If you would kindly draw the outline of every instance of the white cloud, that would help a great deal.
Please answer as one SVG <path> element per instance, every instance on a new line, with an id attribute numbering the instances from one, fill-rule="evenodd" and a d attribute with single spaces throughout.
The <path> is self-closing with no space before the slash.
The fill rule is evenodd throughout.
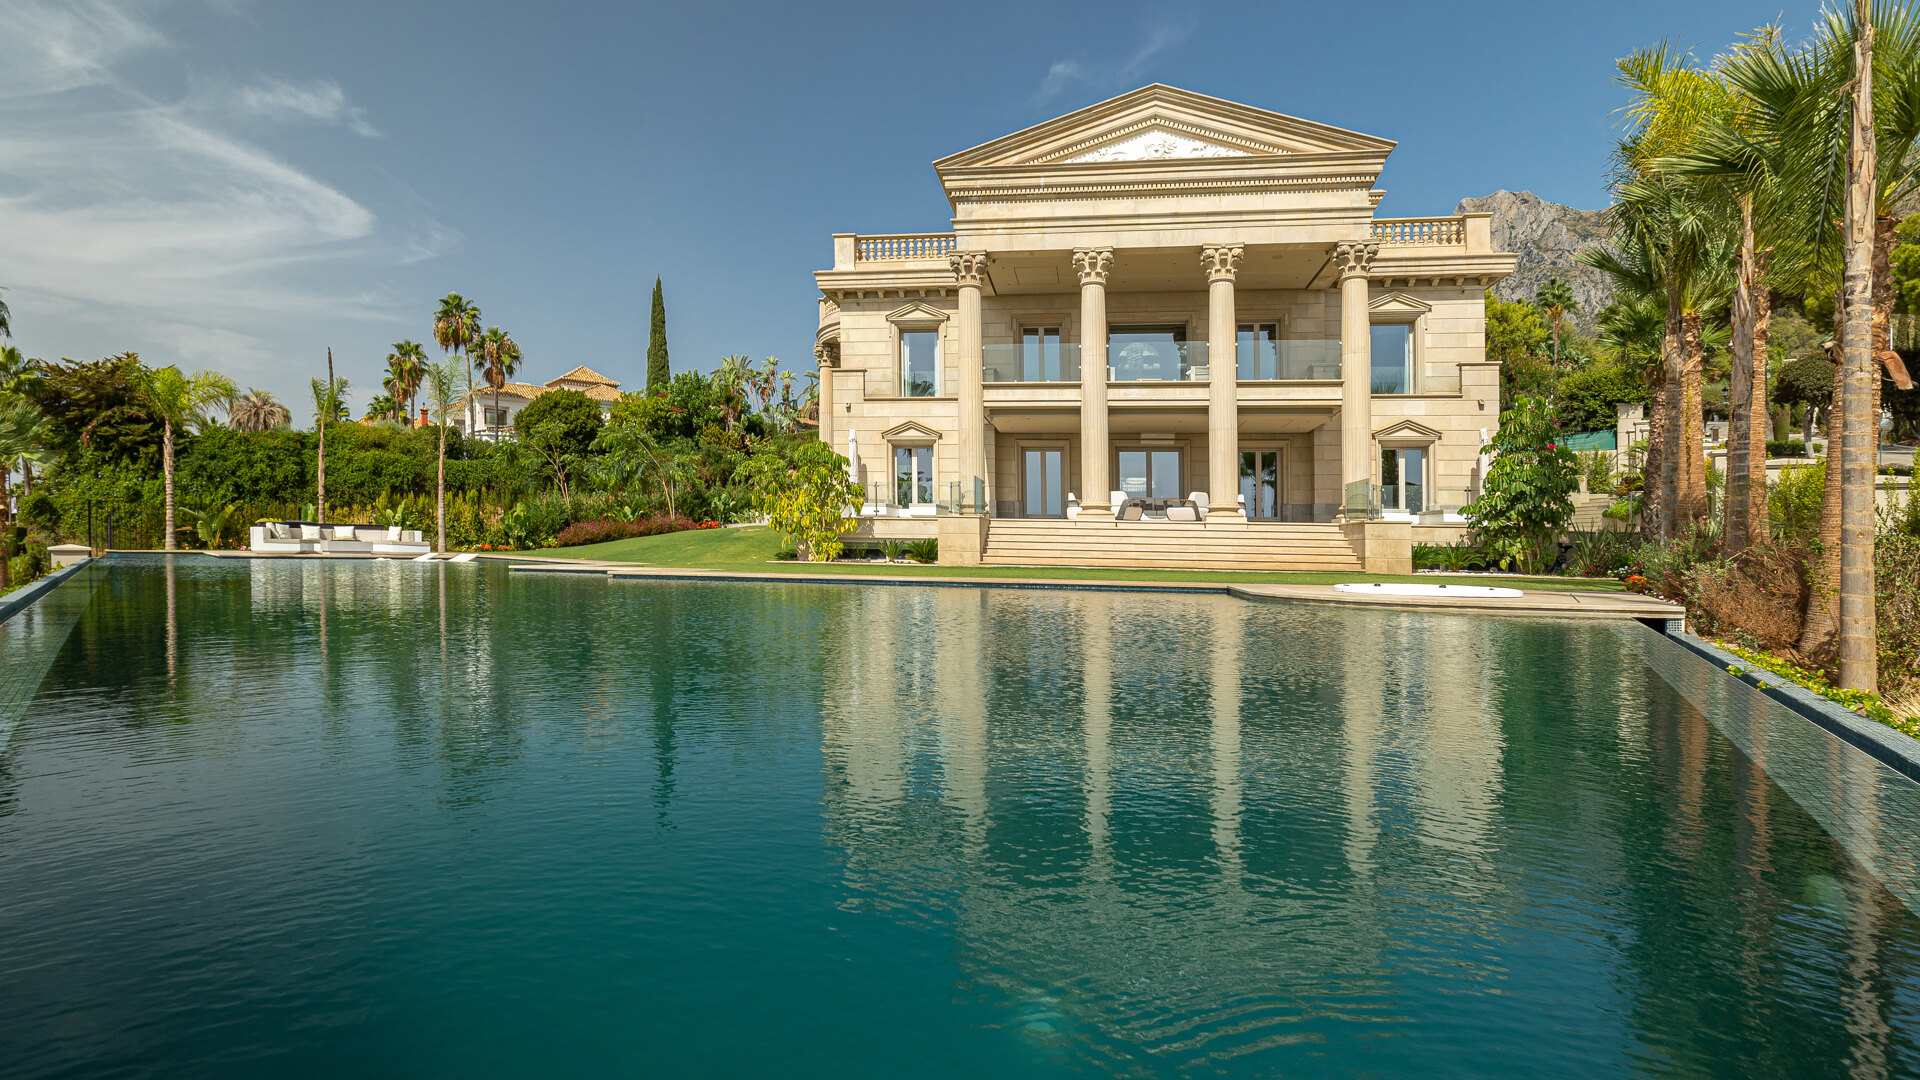
<path id="1" fill-rule="evenodd" d="M 357 134 L 375 138 L 380 133 L 365 120 L 363 110 L 349 104 L 341 87 L 331 80 L 316 81 L 303 86 L 279 80 L 242 87 L 234 94 L 234 105 L 239 114 L 279 121 L 305 119 L 330 124 L 344 124 Z"/>
<path id="2" fill-rule="evenodd" d="M 1035 102 L 1043 104 L 1056 97 L 1070 86 L 1078 84 L 1098 90 L 1118 89 L 1136 81 L 1151 67 L 1153 61 L 1163 52 L 1184 42 L 1192 32 L 1192 22 L 1165 23 L 1149 28 L 1145 40 L 1124 62 L 1109 66 L 1089 66 L 1077 57 L 1058 58 L 1050 66 L 1035 95 Z"/>
<path id="3" fill-rule="evenodd" d="M 8 61 L 0 66 L 0 286 L 5 286 L 22 348 L 52 356 L 136 348 L 153 360 L 272 376 L 276 352 L 311 351 L 305 339 L 377 325 L 381 335 L 400 317 L 394 297 L 359 283 L 379 279 L 387 269 L 457 248 L 459 235 L 433 221 L 430 209 L 409 193 L 396 223 L 383 221 L 362 199 L 241 134 L 267 124 L 330 124 L 367 136 L 378 135 L 336 81 L 207 80 L 182 99 L 158 100 L 124 76 L 168 48 L 167 37 L 141 14 L 140 0 L 0 0 L 0 25 L 8 26 Z"/>

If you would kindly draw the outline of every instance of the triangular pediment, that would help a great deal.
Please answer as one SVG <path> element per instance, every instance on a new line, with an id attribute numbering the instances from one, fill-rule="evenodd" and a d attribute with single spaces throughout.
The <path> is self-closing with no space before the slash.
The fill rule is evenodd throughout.
<path id="1" fill-rule="evenodd" d="M 950 318 L 950 313 L 922 302 L 917 301 L 900 306 L 887 314 L 887 321 L 898 324 L 903 323 L 920 325 L 943 322 Z"/>
<path id="2" fill-rule="evenodd" d="M 936 161 L 936 169 L 1057 164 L 1085 165 L 1353 152 L 1387 153 L 1396 144 L 1386 140 L 1155 83 Z"/>
<path id="3" fill-rule="evenodd" d="M 1389 292 L 1373 298 L 1369 302 L 1369 313 L 1376 315 L 1402 315 L 1412 317 L 1426 314 L 1432 310 L 1431 305 L 1414 297 L 1399 292 Z"/>
<path id="4" fill-rule="evenodd" d="M 1430 442 L 1442 438 L 1441 432 L 1411 420 L 1403 420 L 1378 431 L 1373 435 L 1376 440 L 1405 440 L 1411 442 Z"/>
<path id="5" fill-rule="evenodd" d="M 882 440 L 892 443 L 936 442 L 940 437 L 939 432 L 913 421 L 908 421 L 881 432 Z"/>

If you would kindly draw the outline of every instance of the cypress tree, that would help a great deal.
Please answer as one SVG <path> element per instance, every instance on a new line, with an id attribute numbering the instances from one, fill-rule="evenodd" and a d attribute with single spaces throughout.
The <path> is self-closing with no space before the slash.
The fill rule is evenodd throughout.
<path id="1" fill-rule="evenodd" d="M 652 298 L 651 326 L 647 358 L 647 392 L 651 394 L 665 390 L 671 378 L 670 374 L 666 336 L 666 321 L 661 279 L 657 276 Z"/>

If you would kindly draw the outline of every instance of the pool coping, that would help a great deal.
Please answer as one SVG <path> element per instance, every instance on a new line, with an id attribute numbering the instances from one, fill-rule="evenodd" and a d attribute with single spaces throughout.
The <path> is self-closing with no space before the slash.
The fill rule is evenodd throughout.
<path id="1" fill-rule="evenodd" d="M 1920 741 L 1844 707 L 1772 672 L 1754 669 L 1751 663 L 1690 633 L 1675 630 L 1666 635 L 1691 652 L 1764 695 L 1824 729 L 1915 782 L 1920 782 Z"/>
<path id="2" fill-rule="evenodd" d="M 1119 581 L 1108 579 L 868 575 L 846 573 L 824 574 L 714 570 L 701 568 L 635 566 L 629 563 L 548 560 L 515 562 L 496 554 L 494 560 L 507 559 L 511 573 L 540 574 L 606 575 L 609 580 L 687 580 L 762 583 L 910 586 L 1231 595 L 1250 602 L 1295 601 L 1438 612 L 1529 617 L 1633 619 L 1662 632 L 1679 626 L 1685 616 L 1683 607 L 1638 594 L 1579 590 L 1523 590 L 1523 597 L 1428 596 L 1340 591 L 1332 585 L 1297 585 L 1224 582 Z"/>
<path id="3" fill-rule="evenodd" d="M 57 570 L 38 580 L 22 587 L 4 597 L 0 597 L 0 624 L 5 622 L 80 569 L 95 560 L 90 556 Z"/>

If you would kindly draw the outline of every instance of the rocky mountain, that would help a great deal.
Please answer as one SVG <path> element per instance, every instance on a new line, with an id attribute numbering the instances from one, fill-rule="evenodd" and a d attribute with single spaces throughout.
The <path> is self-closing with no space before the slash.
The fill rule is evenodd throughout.
<path id="1" fill-rule="evenodd" d="M 1549 277 L 1558 276 L 1569 283 L 1579 308 L 1575 321 L 1591 328 L 1593 316 L 1609 302 L 1613 290 L 1609 280 L 1602 272 L 1576 263 L 1575 254 L 1582 249 L 1604 243 L 1610 233 L 1602 211 L 1589 211 L 1549 202 L 1528 191 L 1514 192 L 1499 190 L 1485 197 L 1461 199 L 1454 213 L 1490 212 L 1493 248 L 1519 255 L 1516 271 L 1493 288 L 1494 295 L 1505 300 L 1530 300 Z"/>

